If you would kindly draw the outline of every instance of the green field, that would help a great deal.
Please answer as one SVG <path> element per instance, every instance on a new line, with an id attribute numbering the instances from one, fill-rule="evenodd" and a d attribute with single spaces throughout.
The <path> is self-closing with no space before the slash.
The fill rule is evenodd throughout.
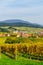
<path id="1" fill-rule="evenodd" d="M 0 27 L 1 28 L 0 33 L 12 32 L 16 30 L 14 29 L 19 30 L 23 30 L 28 31 L 28 33 L 40 32 L 43 31 L 43 28 L 39 28 L 29 27 L 25 27 L 23 26 L 19 27 L 11 26 L 13 27 L 9 26 L 3 26 L 5 27 Z"/>
<path id="2" fill-rule="evenodd" d="M 43 31 L 43 28 L 37 28 L 29 27 L 25 27 L 21 26 L 23 27 L 12 27 L 17 29 L 20 30 L 24 30 L 28 31 L 28 33 L 40 32 Z"/>
<path id="3" fill-rule="evenodd" d="M 41 62 L 37 60 L 38 61 L 35 60 L 27 59 L 23 57 L 20 57 L 20 55 L 17 59 L 17 60 L 12 59 L 7 56 L 6 56 L 3 54 L 1 54 L 0 63 L 0 65 L 43 65 L 43 64 L 42 60 Z"/>
<path id="4" fill-rule="evenodd" d="M 0 37 L 0 44 L 4 44 L 5 41 L 7 37 Z"/>

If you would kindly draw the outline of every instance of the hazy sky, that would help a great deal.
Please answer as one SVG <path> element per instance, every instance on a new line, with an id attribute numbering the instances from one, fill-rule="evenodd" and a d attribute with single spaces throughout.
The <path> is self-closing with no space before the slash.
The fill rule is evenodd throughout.
<path id="1" fill-rule="evenodd" d="M 43 24 L 43 0 L 0 0 L 0 20 L 13 19 L 20 19 L 29 21 L 33 23 L 36 23 Z"/>

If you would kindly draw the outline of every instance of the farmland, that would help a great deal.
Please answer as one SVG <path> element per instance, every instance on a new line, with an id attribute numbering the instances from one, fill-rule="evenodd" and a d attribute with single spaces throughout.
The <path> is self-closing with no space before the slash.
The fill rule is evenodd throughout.
<path id="1" fill-rule="evenodd" d="M 0 65 L 43 65 L 43 37 L 37 37 L 39 38 L 32 37 L 28 38 L 16 37 L 15 38 L 15 34 L 14 36 L 0 36 Z M 2 32 L 1 30 L 0 34 L 4 34 L 7 33 L 12 34 L 13 30 L 14 32 L 16 28 L 16 30 L 21 30 L 19 29 L 28 31 L 28 34 L 32 33 L 37 32 L 43 31 L 43 29 L 39 28 L 34 28 L 20 27 L 12 27 L 12 28 L 8 26 L 9 27 L 1 27 L 1 28 L 9 30 L 7 31 L 9 32 L 6 31 Z"/>
<path id="2" fill-rule="evenodd" d="M 31 33 L 43 31 L 43 28 L 39 28 L 29 27 L 22 27 L 24 26 L 20 27 L 16 27 L 12 26 L 13 27 L 9 26 L 4 26 L 2 27 L 1 25 L 0 30 L 1 33 L 9 32 L 12 31 L 10 32 L 17 30 L 25 30 Z"/>

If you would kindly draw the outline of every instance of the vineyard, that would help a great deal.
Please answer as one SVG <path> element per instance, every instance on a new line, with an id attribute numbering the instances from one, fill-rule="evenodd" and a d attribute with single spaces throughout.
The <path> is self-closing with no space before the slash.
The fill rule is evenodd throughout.
<path id="1" fill-rule="evenodd" d="M 4 44 L 0 45 L 0 53 L 4 53 L 5 55 L 9 55 L 7 56 L 14 58 L 12 59 L 17 59 L 17 56 L 20 55 L 21 55 L 28 58 L 33 59 L 39 60 L 43 60 L 43 44 L 38 44 L 40 43 L 36 44 L 30 44 L 26 43 L 28 44 L 24 43 L 25 44 L 19 43 L 21 44 Z"/>
<path id="2" fill-rule="evenodd" d="M 7 38 L 7 37 L 1 37 L 0 40 L 1 43 L 0 43 L 0 62 L 2 63 L 0 65 L 3 65 L 5 61 L 5 62 L 9 64 L 5 64 L 5 65 L 11 65 L 12 64 L 13 65 L 13 63 L 16 65 L 21 65 L 22 64 L 23 65 L 23 63 L 24 63 L 24 65 L 26 65 L 24 62 L 26 62 L 27 63 L 27 65 L 31 65 L 31 61 L 33 65 L 35 64 L 37 64 L 37 65 L 43 65 L 43 38 L 38 38 L 38 39 L 37 38 L 27 38 L 27 39 L 24 38 L 22 39 L 22 38 L 16 38 L 14 37 L 12 38 L 12 37 L 9 37 Z M 11 63 L 11 61 L 13 62 Z M 19 62 L 21 63 L 19 64 Z M 6 62 L 9 61 L 9 62 Z M 20 60 L 20 59 L 22 59 Z M 6 60 L 8 60 L 6 61 Z M 12 41 L 13 41 L 13 42 Z M 4 58 L 3 58 L 4 57 Z M 23 60 L 23 61 L 22 60 Z M 17 63 L 16 63 L 17 62 Z M 30 63 L 29 63 L 30 62 Z M 3 63 L 3 64 L 2 64 Z M 10 63 L 11 63 L 11 64 Z"/>

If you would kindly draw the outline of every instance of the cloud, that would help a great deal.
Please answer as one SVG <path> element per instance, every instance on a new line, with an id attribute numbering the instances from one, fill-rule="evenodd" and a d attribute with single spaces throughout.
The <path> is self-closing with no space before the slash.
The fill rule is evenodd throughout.
<path id="1" fill-rule="evenodd" d="M 0 6 L 3 7 L 5 7 L 10 4 L 16 1 L 17 0 L 1 0 L 0 2 Z"/>
<path id="2" fill-rule="evenodd" d="M 0 20 L 9 19 L 14 18 L 18 18 L 30 21 L 39 23 L 43 23 L 40 21 L 43 21 L 43 17 L 42 19 L 43 15 L 43 0 L 0 0 Z"/>

